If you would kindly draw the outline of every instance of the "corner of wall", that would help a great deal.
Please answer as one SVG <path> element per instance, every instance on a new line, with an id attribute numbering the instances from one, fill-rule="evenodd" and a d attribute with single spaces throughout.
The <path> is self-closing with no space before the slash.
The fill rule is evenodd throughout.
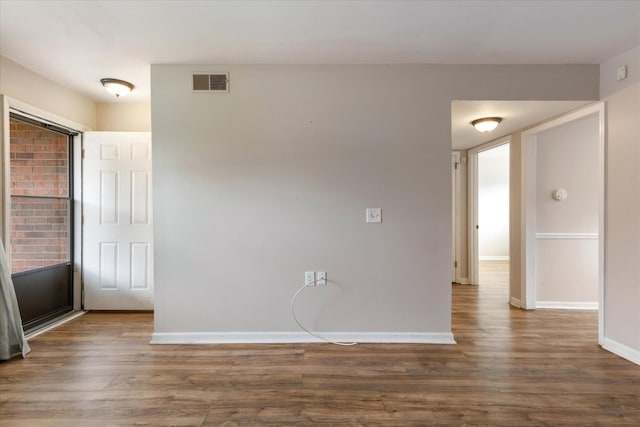
<path id="1" fill-rule="evenodd" d="M 515 132 L 511 134 L 510 155 L 510 227 L 509 234 L 510 238 L 509 247 L 510 271 L 510 298 L 514 306 L 521 307 L 520 302 L 522 298 L 521 291 L 521 285 L 522 281 L 521 274 L 521 270 L 522 255 L 521 250 L 522 228 L 521 199 L 521 185 L 522 181 L 521 154 L 522 147 L 521 136 L 521 132 Z M 513 301 L 518 301 L 514 305 Z"/>
<path id="2" fill-rule="evenodd" d="M 632 242 L 640 242 L 640 194 L 637 190 L 640 182 L 640 146 L 637 139 L 640 131 L 640 47 L 637 46 L 600 64 L 600 93 L 602 100 L 606 101 L 606 142 L 607 146 L 605 228 L 606 232 L 605 255 L 606 268 L 605 273 L 602 343 L 604 348 L 630 360 L 638 363 L 640 351 L 640 291 L 637 285 L 640 281 L 640 270 L 636 264 L 640 256 L 640 246 Z M 627 79 L 617 80 L 617 69 L 626 65 Z"/>
<path id="3" fill-rule="evenodd" d="M 0 56 L 0 93 L 32 106 L 80 124 L 89 128 L 95 128 L 96 122 L 96 105 L 94 101 L 47 78 L 5 57 Z"/>
<path id="4" fill-rule="evenodd" d="M 600 99 L 604 99 L 612 95 L 617 92 L 624 90 L 639 82 L 640 82 L 640 45 L 639 45 L 627 51 L 615 56 L 600 64 L 599 91 Z M 617 81 L 617 73 L 619 67 L 626 67 L 626 73 L 627 77 Z"/>

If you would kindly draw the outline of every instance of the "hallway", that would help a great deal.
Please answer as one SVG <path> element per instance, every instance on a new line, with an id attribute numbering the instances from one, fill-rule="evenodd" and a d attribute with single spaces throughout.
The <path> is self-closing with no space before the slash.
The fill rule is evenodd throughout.
<path id="1" fill-rule="evenodd" d="M 480 285 L 490 285 L 496 287 L 503 287 L 508 296 L 509 276 L 509 261 L 491 261 L 481 260 L 478 265 L 479 277 Z"/>

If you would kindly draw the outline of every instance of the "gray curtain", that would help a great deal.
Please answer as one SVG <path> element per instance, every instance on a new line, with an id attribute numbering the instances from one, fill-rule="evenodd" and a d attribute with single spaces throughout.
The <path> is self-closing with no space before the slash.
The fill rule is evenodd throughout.
<path id="1" fill-rule="evenodd" d="M 24 336 L 23 328 L 14 288 L 9 269 L 5 252 L 1 241 L 0 243 L 0 360 L 7 360 L 15 356 L 21 354 L 24 358 L 30 351 L 29 346 Z"/>

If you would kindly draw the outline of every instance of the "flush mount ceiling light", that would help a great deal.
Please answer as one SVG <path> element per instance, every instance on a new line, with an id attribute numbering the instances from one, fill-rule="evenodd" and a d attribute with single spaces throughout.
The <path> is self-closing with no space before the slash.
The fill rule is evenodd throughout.
<path id="1" fill-rule="evenodd" d="M 482 118 L 474 120 L 471 123 L 475 128 L 477 130 L 480 132 L 486 133 L 491 131 L 495 129 L 502 120 L 502 118 L 498 117 L 488 117 L 486 118 Z"/>
<path id="2" fill-rule="evenodd" d="M 132 91 L 134 87 L 134 85 L 126 81 L 117 79 L 109 78 L 104 78 L 100 80 L 107 91 L 113 94 L 117 97 L 125 95 Z"/>

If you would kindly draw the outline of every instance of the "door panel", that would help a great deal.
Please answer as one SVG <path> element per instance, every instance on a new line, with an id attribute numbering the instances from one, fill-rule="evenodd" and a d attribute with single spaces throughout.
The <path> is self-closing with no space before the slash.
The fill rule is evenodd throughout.
<path id="1" fill-rule="evenodd" d="M 12 278 L 24 328 L 27 331 L 73 310 L 72 303 L 72 289 L 70 285 L 70 279 L 72 275 L 72 268 L 70 262 L 12 274 Z"/>
<path id="2" fill-rule="evenodd" d="M 151 134 L 144 132 L 86 132 L 85 136 L 84 183 L 84 262 L 85 310 L 153 310 L 153 240 L 151 198 Z"/>

